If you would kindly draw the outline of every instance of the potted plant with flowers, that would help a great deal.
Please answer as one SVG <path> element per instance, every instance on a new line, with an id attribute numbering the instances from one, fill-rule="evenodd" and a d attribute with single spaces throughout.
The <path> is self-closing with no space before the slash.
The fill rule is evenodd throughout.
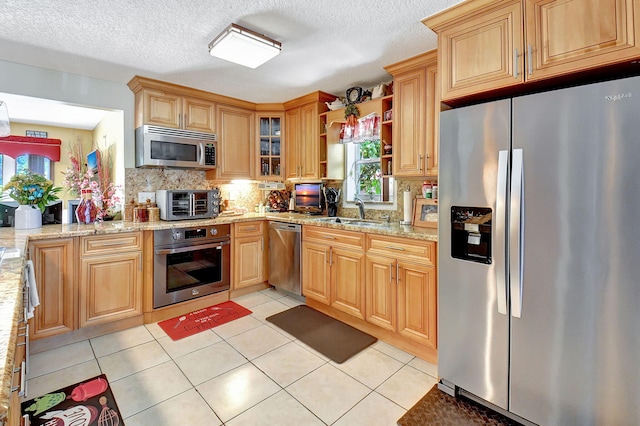
<path id="1" fill-rule="evenodd" d="M 20 204 L 15 213 L 15 229 L 23 229 L 38 228 L 42 226 L 42 213 L 49 202 L 58 200 L 57 194 L 62 188 L 54 186 L 52 182 L 41 175 L 30 171 L 25 171 L 14 175 L 4 187 L 10 197 Z"/>

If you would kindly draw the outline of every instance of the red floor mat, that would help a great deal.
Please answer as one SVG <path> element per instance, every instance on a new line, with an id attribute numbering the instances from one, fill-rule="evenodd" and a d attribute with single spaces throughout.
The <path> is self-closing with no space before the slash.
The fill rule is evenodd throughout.
<path id="1" fill-rule="evenodd" d="M 226 323 L 252 313 L 251 311 L 232 301 L 228 301 L 210 307 L 194 311 L 187 314 L 159 322 L 158 324 L 169 336 L 174 341 L 193 335 L 197 333 Z"/>

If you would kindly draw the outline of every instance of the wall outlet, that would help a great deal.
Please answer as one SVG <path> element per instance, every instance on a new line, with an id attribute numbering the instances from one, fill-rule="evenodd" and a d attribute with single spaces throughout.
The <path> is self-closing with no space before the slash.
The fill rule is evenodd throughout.
<path id="1" fill-rule="evenodd" d="M 155 192 L 138 192 L 138 202 L 141 203 L 146 203 L 146 199 L 150 199 L 152 203 L 156 202 L 155 196 Z"/>

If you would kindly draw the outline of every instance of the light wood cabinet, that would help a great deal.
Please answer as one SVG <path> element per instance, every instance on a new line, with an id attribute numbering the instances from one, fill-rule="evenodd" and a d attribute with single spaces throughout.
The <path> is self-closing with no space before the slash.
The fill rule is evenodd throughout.
<path id="1" fill-rule="evenodd" d="M 21 315 L 15 330 L 14 361 L 11 372 L 11 377 L 9 401 L 6 423 L 7 426 L 17 426 L 21 425 L 21 398 L 29 399 L 26 386 L 26 378 L 28 362 L 27 348 L 29 347 L 29 327 L 26 321 L 26 311 L 23 311 L 23 304 L 25 300 L 26 288 L 23 286 L 23 293 L 22 302 L 18 308 L 19 312 L 25 312 L 25 314 Z"/>
<path id="2" fill-rule="evenodd" d="M 334 100 L 335 96 L 320 92 L 315 92 L 285 103 L 285 125 L 287 138 L 286 151 L 286 179 L 321 179 L 320 161 L 321 155 L 319 121 L 319 114 L 328 110 L 324 102 Z"/>
<path id="3" fill-rule="evenodd" d="M 140 315 L 142 314 L 142 236 L 140 232 L 135 233 L 84 237 L 80 237 L 80 244 L 82 248 L 80 261 L 79 306 L 79 327 L 101 324 Z"/>
<path id="4" fill-rule="evenodd" d="M 22 424 L 21 419 L 21 397 L 29 399 L 28 393 L 24 393 L 25 389 L 21 388 L 22 380 L 23 382 L 22 375 L 26 375 L 25 367 L 26 357 L 24 337 L 18 337 L 18 341 L 15 347 L 15 355 L 13 369 L 11 388 L 11 393 L 9 401 L 9 406 L 8 415 L 6 423 L 7 426 L 19 426 Z M 26 377 L 24 380 L 26 386 Z"/>
<path id="5" fill-rule="evenodd" d="M 166 127 L 190 130 L 212 133 L 215 131 L 215 103 L 207 100 L 190 97 L 182 96 L 178 94 L 151 89 L 144 89 L 135 95 L 140 98 L 137 102 L 142 112 L 142 124 L 147 124 Z"/>
<path id="6" fill-rule="evenodd" d="M 263 283 L 267 278 L 267 267 L 268 255 L 266 249 L 265 235 L 266 227 L 264 221 L 256 221 L 254 222 L 243 222 L 234 224 L 233 250 L 234 255 L 232 259 L 233 269 L 232 288 L 237 289 L 251 286 L 257 284 Z"/>
<path id="7" fill-rule="evenodd" d="M 303 266 L 302 274 L 303 284 L 303 295 L 360 319 L 364 319 L 364 279 L 365 275 L 364 262 L 364 234 L 361 233 L 309 226 L 304 226 L 302 250 Z"/>
<path id="8" fill-rule="evenodd" d="M 74 261 L 76 257 L 74 250 L 75 246 L 73 238 L 55 238 L 57 239 L 34 240 L 29 243 L 29 255 L 34 264 L 35 277 L 40 301 L 40 305 L 34 312 L 34 316 L 30 321 L 31 327 L 31 339 L 36 339 L 47 337 L 71 331 L 77 327 L 77 289 L 76 285 Z"/>
<path id="9" fill-rule="evenodd" d="M 393 139 L 393 175 L 397 177 L 412 177 L 437 175 L 437 155 L 438 133 L 437 129 L 438 121 L 437 117 L 440 112 L 439 101 L 439 94 L 437 90 L 436 51 L 431 51 L 384 68 L 393 75 L 394 79 L 392 141 Z"/>
<path id="10" fill-rule="evenodd" d="M 435 242 L 411 242 L 393 237 L 384 237 L 377 235 L 368 235 L 368 245 L 366 265 L 366 320 L 384 329 L 395 332 L 419 344 L 435 350 L 437 346 L 437 296 L 435 258 Z"/>
<path id="11" fill-rule="evenodd" d="M 284 165 L 282 161 L 285 146 L 284 117 L 284 113 L 266 113 L 262 112 L 257 114 L 258 129 L 257 170 L 258 177 L 262 180 L 279 180 L 283 179 L 283 173 Z"/>
<path id="12" fill-rule="evenodd" d="M 635 0 L 476 0 L 461 3 L 422 21 L 438 34 L 439 69 L 443 102 L 493 90 L 506 88 L 529 82 L 640 58 L 640 49 L 636 40 L 640 35 L 639 2 Z"/>
<path id="13" fill-rule="evenodd" d="M 224 105 L 217 105 L 218 136 L 218 147 L 219 157 L 217 169 L 217 177 L 221 179 L 253 179 L 255 175 L 255 112 L 242 108 Z"/>
<path id="14" fill-rule="evenodd" d="M 307 298 L 316 300 L 326 305 L 330 305 L 330 268 L 328 267 L 329 251 L 328 245 L 305 241 L 303 239 L 302 246 L 302 294 Z"/>
<path id="15" fill-rule="evenodd" d="M 73 331 L 83 327 L 109 323 L 142 315 L 142 232 L 127 232 L 121 233 L 70 238 L 60 238 L 41 240 L 34 240 L 29 243 L 30 258 L 33 262 L 40 301 L 40 306 L 34 311 L 34 318 L 30 320 L 30 337 L 35 340 Z"/>

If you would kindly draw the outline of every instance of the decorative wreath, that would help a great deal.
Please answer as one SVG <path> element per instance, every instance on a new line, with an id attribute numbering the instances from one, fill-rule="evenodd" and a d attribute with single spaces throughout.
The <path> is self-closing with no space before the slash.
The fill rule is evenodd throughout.
<path id="1" fill-rule="evenodd" d="M 346 123 L 348 126 L 355 127 L 357 123 L 357 118 L 359 115 L 359 111 L 356 105 L 354 104 L 350 104 L 346 106 L 345 111 L 345 115 Z"/>

